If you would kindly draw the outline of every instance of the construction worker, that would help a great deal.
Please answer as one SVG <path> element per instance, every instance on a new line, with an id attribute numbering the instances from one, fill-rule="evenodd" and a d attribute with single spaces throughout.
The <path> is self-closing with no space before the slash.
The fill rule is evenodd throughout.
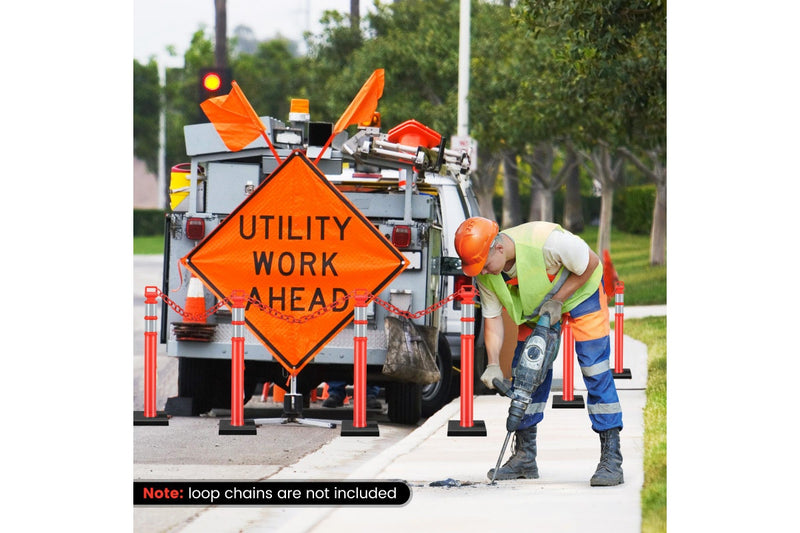
<path id="1" fill-rule="evenodd" d="M 501 231 L 497 223 L 481 216 L 464 220 L 455 234 L 455 248 L 462 261 L 462 269 L 466 275 L 476 278 L 481 301 L 488 366 L 480 378 L 486 386 L 493 389 L 492 379 L 504 377 L 499 364 L 505 329 L 501 313 L 503 307 L 519 327 L 518 340 L 511 367 L 516 366 L 525 342 L 541 314 L 549 313 L 553 324 L 561 320 L 562 314 L 569 314 L 576 344 L 575 348 L 585 384 L 588 390 L 587 409 L 593 430 L 599 434 L 601 445 L 600 461 L 590 482 L 591 486 L 610 486 L 624 483 L 619 435 L 622 425 L 622 413 L 610 365 L 609 313 L 602 283 L 602 267 L 598 257 L 583 240 L 551 222 L 531 222 Z M 516 432 L 512 456 L 497 472 L 496 479 L 539 478 L 536 460 L 536 444 L 537 424 L 541 421 L 552 383 L 552 368 L 544 381 L 532 395 L 532 400 Z M 490 480 L 495 472 L 493 467 L 487 474 Z"/>

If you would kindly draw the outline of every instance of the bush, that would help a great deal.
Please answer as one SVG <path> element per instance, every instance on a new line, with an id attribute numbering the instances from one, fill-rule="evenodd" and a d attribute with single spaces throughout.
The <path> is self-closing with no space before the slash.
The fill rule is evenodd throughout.
<path id="1" fill-rule="evenodd" d="M 616 190 L 613 209 L 613 225 L 619 230 L 627 233 L 638 234 L 649 234 L 652 226 L 652 217 L 656 193 L 655 185 L 631 186 Z"/>
<path id="2" fill-rule="evenodd" d="M 164 234 L 164 221 L 166 213 L 164 210 L 154 209 L 134 209 L 133 216 L 133 232 L 134 236 L 155 236 Z"/>

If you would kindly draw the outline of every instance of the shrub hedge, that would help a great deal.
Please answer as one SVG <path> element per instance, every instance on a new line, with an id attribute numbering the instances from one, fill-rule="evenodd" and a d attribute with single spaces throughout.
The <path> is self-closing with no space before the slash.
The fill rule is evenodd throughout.
<path id="1" fill-rule="evenodd" d="M 164 234 L 164 222 L 166 211 L 157 209 L 134 209 L 133 214 L 133 232 L 134 236 L 155 236 Z"/>
<path id="2" fill-rule="evenodd" d="M 615 195 L 612 218 L 613 227 L 621 231 L 634 234 L 649 234 L 651 230 L 653 209 L 655 201 L 656 189 L 654 184 L 636 186 L 629 186 L 615 191 Z"/>

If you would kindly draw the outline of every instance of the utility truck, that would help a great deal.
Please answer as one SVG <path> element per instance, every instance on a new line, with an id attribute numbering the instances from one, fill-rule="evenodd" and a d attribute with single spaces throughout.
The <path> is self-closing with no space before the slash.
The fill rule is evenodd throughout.
<path id="1" fill-rule="evenodd" d="M 478 212 L 470 180 L 470 153 L 445 148 L 442 136 L 412 119 L 382 134 L 377 112 L 369 125 L 362 125 L 351 138 L 344 132 L 331 139 L 333 124 L 310 121 L 306 101 L 294 99 L 288 123 L 271 117 L 260 117 L 272 147 L 261 137 L 240 151 L 229 151 L 211 123 L 186 125 L 184 129 L 186 152 L 191 162 L 173 168 L 170 190 L 171 211 L 166 216 L 162 292 L 174 302 L 183 306 L 190 289 L 190 274 L 180 261 L 200 243 L 280 165 L 276 155 L 283 160 L 297 150 L 303 152 L 335 187 L 408 259 L 409 264 L 381 294 L 374 295 L 400 309 L 417 312 L 436 304 L 472 280 L 463 276 L 452 238 L 460 222 Z M 217 308 L 195 332 L 176 309 L 164 301 L 160 337 L 168 355 L 179 358 L 178 397 L 190 399 L 192 415 L 231 406 L 231 310 L 206 289 L 202 292 L 204 309 Z M 388 349 L 383 320 L 389 311 L 372 301 L 368 307 L 367 348 L 367 384 L 383 386 L 390 421 L 413 425 L 423 416 L 430 415 L 458 394 L 460 357 L 460 301 L 454 300 L 413 322 L 438 330 L 436 354 L 440 380 L 430 385 L 393 381 L 381 373 Z M 306 395 L 324 381 L 338 380 L 352 383 L 354 354 L 353 322 L 332 338 L 296 376 L 297 392 Z M 245 402 L 260 383 L 270 382 L 283 387 L 289 375 L 266 346 L 248 330 L 245 334 Z M 486 360 L 479 340 L 475 350 L 475 375 L 480 376 Z M 276 298 L 270 304 L 280 308 L 287 300 Z"/>

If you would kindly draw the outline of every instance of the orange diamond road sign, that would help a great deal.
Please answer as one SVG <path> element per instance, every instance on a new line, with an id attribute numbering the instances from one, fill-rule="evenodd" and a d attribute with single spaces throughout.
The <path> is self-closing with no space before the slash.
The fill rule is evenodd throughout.
<path id="1" fill-rule="evenodd" d="M 377 295 L 410 263 L 346 197 L 332 185 L 304 154 L 295 151 L 197 246 L 182 261 L 220 299 L 228 298 L 234 290 L 244 290 L 248 296 L 285 315 L 300 318 L 331 305 L 356 290 L 365 290 Z M 299 323 L 292 323 L 247 303 L 246 324 L 290 374 L 295 375 L 353 318 L 354 303 L 352 298 L 315 318 Z"/>

